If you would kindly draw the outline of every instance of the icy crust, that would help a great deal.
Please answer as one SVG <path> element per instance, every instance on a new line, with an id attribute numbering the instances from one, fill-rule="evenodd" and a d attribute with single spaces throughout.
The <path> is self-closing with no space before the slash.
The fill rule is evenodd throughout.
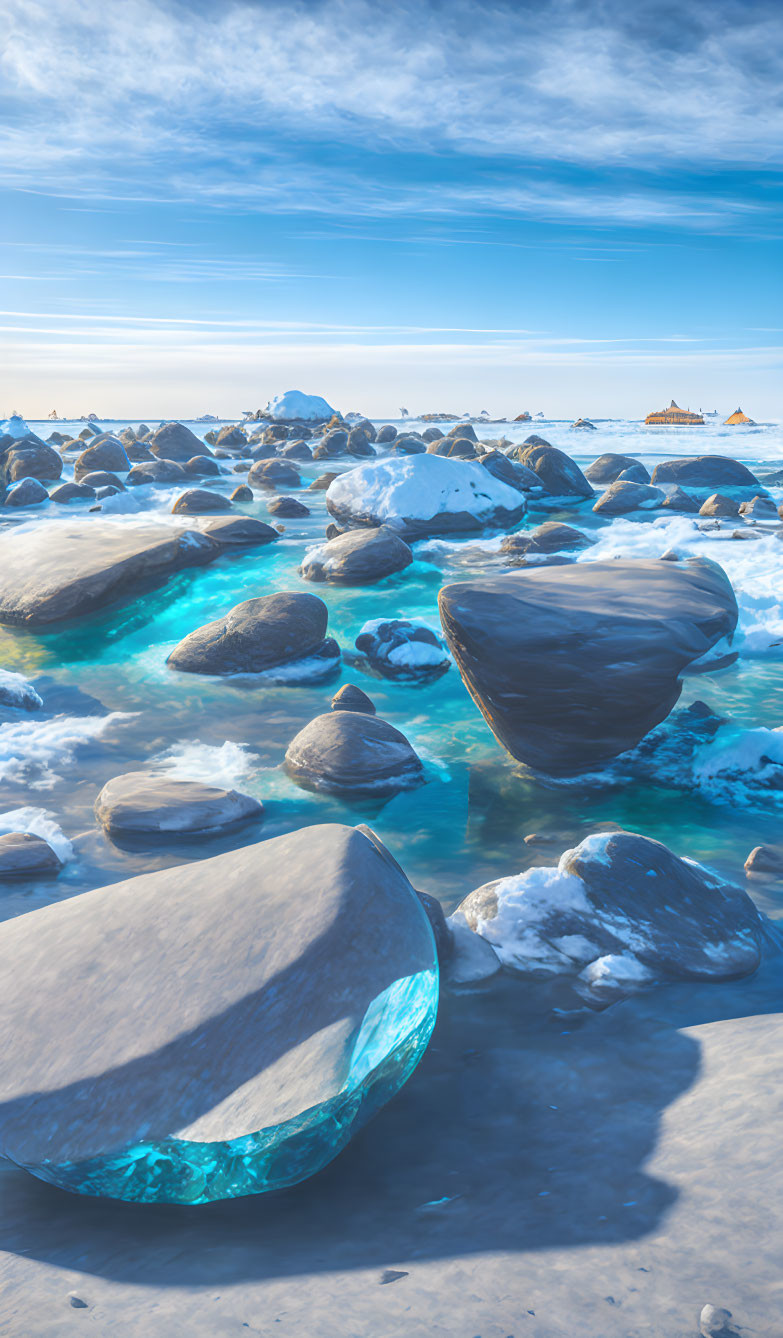
<path id="1" fill-rule="evenodd" d="M 31 683 L 27 681 L 23 675 L 15 672 L 0 669 L 0 707 L 7 707 L 20 708 L 28 711 L 39 710 L 43 705 L 43 701 Z"/>
<path id="2" fill-rule="evenodd" d="M 436 1020 L 440 979 L 436 968 L 397 980 L 371 1003 L 361 1023 L 343 1086 L 333 1097 L 279 1124 L 228 1141 L 200 1142 L 177 1138 L 136 1143 L 109 1157 L 98 1157 L 79 1162 L 44 1162 L 23 1167 L 39 1178 L 79 1194 L 138 1202 L 167 1202 L 198 1204 L 289 1187 L 316 1173 L 334 1159 L 356 1133 L 408 1080 L 426 1049 Z"/>
<path id="3" fill-rule="evenodd" d="M 556 868 L 538 867 L 478 888 L 467 897 L 457 912 L 456 924 L 466 924 L 490 944 L 505 968 L 519 975 L 569 976 L 574 989 L 589 1000 L 669 979 L 720 980 L 749 974 L 758 966 L 764 930 L 762 919 L 748 896 L 697 863 L 680 859 L 662 844 L 631 833 L 595 834 L 562 855 Z"/>
<path id="4" fill-rule="evenodd" d="M 15 414 L 5 420 L 0 420 L 0 437 L 5 436 L 9 436 L 17 440 L 32 435 L 32 431 L 28 424 L 20 415 Z"/>
<path id="5" fill-rule="evenodd" d="M 276 421 L 296 420 L 306 422 L 328 421 L 334 416 L 335 411 L 322 396 L 307 394 L 297 390 L 290 390 L 270 401 L 265 412 Z"/>
<path id="6" fill-rule="evenodd" d="M 526 504 L 522 494 L 496 478 L 479 464 L 431 454 L 423 454 L 375 460 L 341 475 L 331 483 L 326 495 L 327 508 L 336 518 L 355 525 L 388 525 L 398 531 L 421 534 L 480 528 L 485 525 L 514 523 L 525 514 Z"/>

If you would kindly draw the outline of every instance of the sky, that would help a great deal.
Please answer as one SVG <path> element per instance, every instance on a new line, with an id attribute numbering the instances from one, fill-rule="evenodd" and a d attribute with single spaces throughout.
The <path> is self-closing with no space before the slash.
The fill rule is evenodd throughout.
<path id="1" fill-rule="evenodd" d="M 323 395 L 338 409 L 384 416 L 427 411 L 639 417 L 673 399 L 690 408 L 744 409 L 759 420 L 783 418 L 783 13 L 778 0 L 711 0 L 707 3 L 594 0 L 322 0 L 186 0 L 0 0 L 0 414 L 190 417 L 209 412 L 234 418 L 292 387 Z"/>

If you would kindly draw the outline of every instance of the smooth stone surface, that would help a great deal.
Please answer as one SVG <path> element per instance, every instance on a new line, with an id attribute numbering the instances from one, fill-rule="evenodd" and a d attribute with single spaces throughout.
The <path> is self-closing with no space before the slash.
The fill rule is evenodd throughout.
<path id="1" fill-rule="evenodd" d="M 278 486 L 286 487 L 296 487 L 301 486 L 302 479 L 298 470 L 292 462 L 276 458 L 267 460 L 259 460 L 249 470 L 247 479 L 248 485 L 273 490 Z"/>
<path id="2" fill-rule="evenodd" d="M 323 644 L 327 627 L 328 611 L 323 601 L 314 595 L 295 592 L 279 592 L 274 594 L 244 601 L 237 605 L 224 616 L 197 629 L 182 640 L 169 656 L 167 662 L 171 667 L 188 672 L 208 674 L 252 674 L 313 655 Z"/>
<path id="3" fill-rule="evenodd" d="M 370 698 L 358 687 L 351 683 L 346 683 L 339 690 L 332 699 L 330 705 L 330 710 L 345 710 L 368 713 L 372 715 L 376 714 L 376 709 Z"/>
<path id="4" fill-rule="evenodd" d="M 327 472 L 319 476 L 308 485 L 308 490 L 317 491 L 326 491 L 330 485 L 339 475 L 335 473 L 331 473 Z"/>
<path id="5" fill-rule="evenodd" d="M 253 517 L 243 516 L 222 516 L 215 519 L 207 519 L 197 522 L 199 531 L 207 536 L 222 547 L 229 549 L 244 546 L 255 546 L 268 544 L 279 538 L 278 531 L 264 522 Z"/>
<path id="6" fill-rule="evenodd" d="M 279 496 L 270 500 L 267 504 L 267 510 L 270 514 L 284 518 L 297 518 L 309 516 L 311 511 L 304 503 L 293 497 Z"/>
<path id="7" fill-rule="evenodd" d="M 519 531 L 511 535 L 504 536 L 501 545 L 501 552 L 523 556 L 530 554 L 539 555 L 578 550 L 593 544 L 595 540 L 582 531 L 562 523 L 549 521 L 526 531 Z"/>
<path id="8" fill-rule="evenodd" d="M 593 835 L 562 855 L 556 868 L 532 868 L 518 875 L 493 881 L 471 892 L 458 908 L 470 928 L 489 940 L 504 966 L 517 973 L 565 975 L 575 978 L 578 991 L 595 1000 L 614 997 L 663 980 L 725 980 L 747 975 L 758 967 L 767 928 L 748 894 L 699 865 L 680 859 L 662 843 L 622 831 Z"/>
<path id="9" fill-rule="evenodd" d="M 234 489 L 230 495 L 231 502 L 252 502 L 254 496 L 251 488 L 245 484 L 241 484 Z"/>
<path id="10" fill-rule="evenodd" d="M 109 437 L 89 446 L 79 455 L 74 465 L 74 478 L 77 483 L 86 475 L 96 471 L 108 471 L 118 473 L 126 473 L 131 469 L 131 464 L 123 444 L 116 438 Z"/>
<path id="11" fill-rule="evenodd" d="M 517 759 L 550 774 L 576 773 L 599 765 L 631 747 L 668 714 L 681 694 L 680 672 L 736 628 L 737 604 L 728 578 L 718 565 L 700 558 L 681 562 L 618 560 L 534 568 L 447 586 L 440 591 L 439 606 L 447 641 L 467 687 L 500 743 Z"/>
<path id="12" fill-rule="evenodd" d="M 13 832 L 0 835 L 0 880 L 42 874 L 55 874 L 62 868 L 62 861 L 45 839 L 28 832 Z"/>
<path id="13" fill-rule="evenodd" d="M 96 491 L 101 488 L 109 487 L 113 488 L 116 492 L 121 492 L 126 490 L 123 482 L 114 473 L 107 471 L 94 471 L 87 474 L 83 475 L 80 481 L 87 486 L 93 487 Z"/>
<path id="14" fill-rule="evenodd" d="M 181 423 L 172 421 L 162 426 L 153 433 L 148 444 L 152 454 L 159 458 L 185 464 L 196 456 L 208 456 L 212 454 L 209 447 L 190 430 Z"/>
<path id="15" fill-rule="evenodd" d="M 9 484 L 29 477 L 42 482 L 54 482 L 62 476 L 63 462 L 58 452 L 43 442 L 22 441 L 15 443 L 2 462 L 2 473 L 5 482 Z"/>
<path id="16" fill-rule="evenodd" d="M 353 530 L 329 540 L 326 544 L 307 552 L 299 570 L 304 579 L 341 585 L 363 585 L 378 581 L 404 569 L 413 562 L 413 554 L 409 546 L 390 527 L 385 526 L 375 529 Z"/>
<path id="17" fill-rule="evenodd" d="M 4 499 L 4 506 L 23 507 L 38 505 L 43 502 L 49 502 L 49 494 L 43 483 L 34 478 L 24 477 L 12 485 L 8 490 Z"/>
<path id="18" fill-rule="evenodd" d="M 192 781 L 172 779 L 158 773 L 139 771 L 126 773 L 110 780 L 102 789 L 95 802 L 95 815 L 104 830 L 111 835 L 138 835 L 169 836 L 216 833 L 263 814 L 263 807 L 256 799 L 236 791 Z"/>
<path id="19" fill-rule="evenodd" d="M 594 505 L 592 510 L 596 513 L 611 516 L 624 514 L 639 509 L 654 509 L 660 506 L 664 498 L 663 490 L 638 482 L 633 482 L 619 479 L 610 484 Z"/>
<path id="20" fill-rule="evenodd" d="M 153 483 L 176 483 L 188 478 L 183 464 L 165 458 L 157 459 L 153 457 L 150 461 L 134 464 L 126 478 L 126 485 L 131 486 L 137 486 Z"/>
<path id="21" fill-rule="evenodd" d="M 600 456 L 584 469 L 584 475 L 590 483 L 600 485 L 608 485 L 614 482 L 627 470 L 640 464 L 636 458 L 628 455 L 609 452 Z M 646 470 L 646 479 L 641 481 L 649 481 L 649 475 Z"/>
<path id="22" fill-rule="evenodd" d="M 50 500 L 59 504 L 68 504 L 75 501 L 95 499 L 96 489 L 89 485 L 67 482 L 54 489 L 50 495 Z"/>
<path id="23" fill-rule="evenodd" d="M 372 461 L 338 477 L 329 487 L 326 497 L 327 508 L 338 523 L 351 527 L 388 525 L 406 537 L 465 532 L 489 527 L 510 528 L 525 514 L 526 504 L 520 493 L 492 476 L 476 462 L 453 460 L 435 455 L 423 454 Z"/>
<path id="24" fill-rule="evenodd" d="M 739 504 L 733 499 L 716 492 L 706 499 L 699 509 L 699 515 L 707 517 L 729 517 L 734 518 L 739 515 Z"/>
<path id="25" fill-rule="evenodd" d="M 200 1203 L 292 1185 L 319 1170 L 343 1148 L 355 1130 L 406 1081 L 427 1045 L 437 1008 L 438 970 L 432 932 L 413 888 L 388 852 L 351 827 L 314 826 L 200 862 L 149 873 L 35 911 L 0 926 L 4 1087 L 0 1119 L 0 1151 L 41 1178 L 77 1192 L 148 1202 Z"/>
<path id="26" fill-rule="evenodd" d="M 774 875 L 778 877 L 783 876 L 783 845 L 766 844 L 755 847 L 750 853 L 744 863 L 744 868 L 748 873 L 757 874 Z"/>
<path id="27" fill-rule="evenodd" d="M 518 448 L 516 455 L 517 460 L 535 473 L 539 481 L 549 494 L 555 496 L 574 496 L 582 498 L 588 498 L 594 495 L 593 489 L 577 464 L 565 453 L 545 441 L 538 439 L 530 444 L 526 444 Z"/>
<path id="28" fill-rule="evenodd" d="M 220 548 L 206 536 L 190 530 L 178 532 L 169 527 L 150 523 L 128 525 L 87 519 L 83 522 L 59 520 L 52 523 L 0 535 L 0 566 L 5 574 L 0 590 L 0 624 L 35 627 L 92 612 L 94 608 L 121 598 L 134 598 L 141 590 L 162 584 L 172 573 L 186 567 L 205 565 L 217 556 Z"/>
<path id="29" fill-rule="evenodd" d="M 689 514 L 697 514 L 701 503 L 677 485 L 669 490 L 661 503 L 661 508 Z"/>
<path id="30" fill-rule="evenodd" d="M 422 762 L 405 736 L 391 724 L 376 715 L 341 710 L 320 715 L 308 723 L 291 741 L 285 755 L 285 768 L 292 779 L 306 788 L 347 797 L 363 794 L 384 797 L 422 784 L 425 780 Z"/>
<path id="31" fill-rule="evenodd" d="M 655 467 L 652 477 L 653 484 L 672 483 L 695 487 L 758 487 L 758 481 L 753 473 L 745 466 L 732 458 L 715 455 L 696 457 L 688 457 L 662 462 Z"/>
<path id="32" fill-rule="evenodd" d="M 229 511 L 232 505 L 230 500 L 225 495 L 204 489 L 189 489 L 177 498 L 172 507 L 172 513 L 177 514 L 202 515 L 208 513 L 220 511 Z"/>
<path id="33" fill-rule="evenodd" d="M 739 514 L 748 519 L 777 522 L 779 518 L 778 511 L 773 500 L 767 496 L 756 496 L 750 500 L 743 501 L 739 507 Z"/>
<path id="34" fill-rule="evenodd" d="M 221 473 L 220 466 L 217 459 L 204 456 L 197 456 L 187 461 L 183 466 L 183 468 L 186 474 L 197 477 L 220 477 Z"/>

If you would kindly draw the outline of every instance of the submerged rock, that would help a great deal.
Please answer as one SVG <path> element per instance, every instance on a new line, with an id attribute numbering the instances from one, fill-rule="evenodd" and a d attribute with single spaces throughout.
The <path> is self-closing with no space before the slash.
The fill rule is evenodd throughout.
<path id="1" fill-rule="evenodd" d="M 330 485 L 339 475 L 335 473 L 327 473 L 319 476 L 308 485 L 308 490 L 313 491 L 327 491 Z"/>
<path id="2" fill-rule="evenodd" d="M 223 517 L 198 522 L 199 531 L 224 548 L 265 545 L 278 539 L 278 531 L 266 523 L 255 518 L 240 515 Z"/>
<path id="3" fill-rule="evenodd" d="M 188 476 L 183 465 L 168 459 L 154 459 L 134 465 L 127 476 L 126 482 L 127 486 L 139 486 L 152 483 L 176 483 L 185 480 Z"/>
<path id="4" fill-rule="evenodd" d="M 332 539 L 324 545 L 308 551 L 301 564 L 300 573 L 305 579 L 349 586 L 373 583 L 404 569 L 412 563 L 413 555 L 409 546 L 391 528 L 384 526 L 376 529 L 351 530 Z"/>
<path id="5" fill-rule="evenodd" d="M 384 797 L 424 783 L 423 764 L 404 735 L 381 717 L 367 713 L 339 710 L 318 716 L 302 729 L 289 744 L 285 757 L 285 767 L 289 775 L 304 788 L 327 792 L 344 797 L 364 794 Z"/>
<path id="6" fill-rule="evenodd" d="M 51 500 L 59 504 L 69 504 L 75 501 L 95 499 L 96 491 L 93 486 L 69 482 L 59 485 L 50 495 Z"/>
<path id="7" fill-rule="evenodd" d="M 0 836 L 0 880 L 37 875 L 57 874 L 63 866 L 60 858 L 48 843 L 43 838 L 28 832 L 11 832 Z"/>
<path id="8" fill-rule="evenodd" d="M 264 807 L 251 796 L 198 782 L 172 779 L 162 774 L 140 771 L 126 773 L 110 780 L 102 789 L 95 802 L 95 817 L 107 833 L 113 836 L 178 836 L 211 834 L 225 830 L 253 818 L 260 818 Z"/>
<path id="9" fill-rule="evenodd" d="M 138 876 L 20 916 L 0 927 L 0 974 L 6 983 L 0 1010 L 5 1079 L 0 1124 L 0 1153 L 41 1178 L 78 1193 L 146 1202 L 200 1203 L 286 1187 L 318 1172 L 409 1077 L 429 1042 L 438 1004 L 438 963 L 428 918 L 407 878 L 385 849 L 349 826 L 313 826 L 205 860 Z"/>
<path id="10" fill-rule="evenodd" d="M 449 669 L 451 657 L 441 639 L 422 619 L 376 619 L 365 622 L 355 641 L 356 649 L 366 657 L 370 668 L 386 678 L 421 681 L 439 677 Z"/>
<path id="11" fill-rule="evenodd" d="M 501 543 L 501 552 L 522 557 L 533 556 L 537 557 L 557 553 L 574 551 L 591 545 L 596 541 L 582 531 L 562 523 L 549 521 L 530 530 L 521 531 L 505 536 Z"/>
<path id="12" fill-rule="evenodd" d="M 221 549 L 209 538 L 192 530 L 177 531 L 168 526 L 152 524 L 119 525 L 99 520 L 87 522 L 59 520 L 55 523 L 0 535 L 0 567 L 4 572 L 0 591 L 0 624 L 35 627 L 92 612 L 96 608 L 121 598 L 133 598 L 145 590 L 161 584 L 173 573 L 185 567 L 205 565 L 216 557 Z"/>
<path id="13" fill-rule="evenodd" d="M 758 495 L 750 500 L 744 501 L 739 505 L 739 514 L 748 519 L 770 522 L 778 522 L 778 510 L 773 500 L 767 496 Z"/>
<path id="14" fill-rule="evenodd" d="M 304 503 L 293 497 L 283 496 L 278 496 L 267 502 L 267 509 L 270 514 L 284 518 L 297 518 L 309 516 L 311 511 Z"/>
<path id="15" fill-rule="evenodd" d="M 783 876 L 783 845 L 767 844 L 755 847 L 750 853 L 744 863 L 745 870 L 749 873 Z"/>
<path id="16" fill-rule="evenodd" d="M 446 640 L 468 688 L 500 743 L 517 759 L 550 774 L 574 773 L 595 767 L 633 746 L 669 713 L 681 694 L 680 673 L 723 638 L 731 639 L 737 620 L 737 605 L 729 580 L 718 565 L 701 558 L 679 562 L 617 560 L 537 567 L 443 587 L 438 598 Z"/>
<path id="17" fill-rule="evenodd" d="M 577 991 L 599 1003 L 660 980 L 725 980 L 749 974 L 758 967 L 765 930 L 763 921 L 748 895 L 696 863 L 680 859 L 662 843 L 621 830 L 589 836 L 574 849 L 564 852 L 556 868 L 541 867 L 487 884 L 470 893 L 458 909 L 466 924 L 491 944 L 506 969 L 519 974 L 571 976 Z"/>
<path id="18" fill-rule="evenodd" d="M 693 487 L 705 487 L 718 488 L 722 487 L 759 488 L 758 480 L 747 467 L 732 458 L 715 455 L 698 457 L 688 457 L 659 463 L 653 471 L 652 484 L 675 483 Z"/>
<path id="19" fill-rule="evenodd" d="M 658 508 L 664 499 L 664 494 L 662 490 L 640 482 L 634 482 L 618 479 L 610 485 L 593 506 L 594 513 L 612 516 L 625 514 L 640 509 L 648 510 Z"/>
<path id="20" fill-rule="evenodd" d="M 184 464 L 198 456 L 210 456 L 211 452 L 208 446 L 203 442 L 189 429 L 179 422 L 169 422 L 153 433 L 149 441 L 149 448 L 156 457 Z"/>
<path id="21" fill-rule="evenodd" d="M 494 477 L 477 462 L 454 460 L 435 455 L 423 454 L 375 460 L 339 476 L 329 487 L 326 498 L 327 508 L 338 523 L 350 527 L 387 525 L 407 537 L 476 530 L 486 527 L 510 528 L 525 514 L 526 504 L 520 493 Z"/>
<path id="22" fill-rule="evenodd" d="M 204 456 L 198 456 L 189 460 L 183 465 L 183 469 L 186 474 L 195 477 L 220 477 L 221 473 L 220 466 L 217 459 Z"/>
<path id="23" fill-rule="evenodd" d="M 231 492 L 230 497 L 231 502 L 251 502 L 255 499 L 251 488 L 244 484 L 238 486 Z"/>
<path id="24" fill-rule="evenodd" d="M 661 504 L 661 508 L 688 514 L 695 514 L 699 512 L 700 503 L 677 485 L 668 491 Z"/>
<path id="25" fill-rule="evenodd" d="M 326 604 L 316 596 L 297 592 L 281 592 L 244 601 L 234 607 L 224 616 L 199 628 L 185 637 L 171 653 L 166 662 L 174 668 L 187 672 L 215 675 L 238 674 L 255 674 L 315 656 L 324 649 L 328 615 Z"/>
<path id="26" fill-rule="evenodd" d="M 276 458 L 268 460 L 259 460 L 249 469 L 247 481 L 250 486 L 273 490 L 278 486 L 287 487 L 300 487 L 302 481 L 299 471 L 291 461 Z"/>

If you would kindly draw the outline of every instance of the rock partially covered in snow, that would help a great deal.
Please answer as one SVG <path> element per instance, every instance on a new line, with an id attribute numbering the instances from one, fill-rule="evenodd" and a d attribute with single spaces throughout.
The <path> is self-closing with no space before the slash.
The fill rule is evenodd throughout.
<path id="1" fill-rule="evenodd" d="M 471 531 L 487 527 L 510 528 L 525 514 L 526 504 L 521 494 L 475 463 L 426 454 L 376 460 L 339 476 L 329 487 L 326 497 L 327 507 L 338 523 L 349 527 L 387 525 L 410 538 L 443 533 Z"/>
<path id="2" fill-rule="evenodd" d="M 274 594 L 244 601 L 234 607 L 224 616 L 194 631 L 184 638 L 168 657 L 168 664 L 181 671 L 212 675 L 253 675 L 275 670 L 286 670 L 295 681 L 297 668 L 304 668 L 306 677 L 324 677 L 339 664 L 339 650 L 332 638 L 325 638 L 328 615 L 326 604 L 316 596 L 297 592 L 279 592 Z M 314 670 L 312 676 L 307 669 L 311 664 Z"/>
<path id="3" fill-rule="evenodd" d="M 375 619 L 365 623 L 355 641 L 356 649 L 366 657 L 371 668 L 386 678 L 422 680 L 441 676 L 451 665 L 451 657 L 443 642 L 426 622 L 420 619 Z"/>
<path id="4" fill-rule="evenodd" d="M 568 774 L 591 769 L 631 747 L 667 716 L 681 694 L 680 673 L 724 638 L 731 638 L 737 623 L 737 605 L 729 580 L 718 565 L 700 558 L 679 562 L 619 560 L 526 568 L 505 574 L 446 586 L 440 591 L 439 605 L 445 636 L 466 684 L 499 741 L 517 759 L 549 774 Z"/>
<path id="5" fill-rule="evenodd" d="M 28 711 L 41 709 L 43 703 L 42 699 L 33 687 L 22 674 L 0 669 L 0 707 L 7 707 L 20 708 Z"/>
<path id="6" fill-rule="evenodd" d="M 377 529 L 352 530 L 322 545 L 307 552 L 300 568 L 301 575 L 307 580 L 328 582 L 340 585 L 362 585 L 378 581 L 409 566 L 413 560 L 411 548 L 391 528 L 384 526 Z"/>
<path id="7" fill-rule="evenodd" d="M 102 789 L 95 802 L 95 817 L 109 835 L 121 837 L 136 836 L 167 836 L 206 835 L 224 831 L 252 818 L 259 818 L 263 812 L 262 804 L 248 795 L 195 781 L 175 780 L 163 775 L 141 771 L 127 773 L 113 778 Z"/>
<path id="8" fill-rule="evenodd" d="M 269 401 L 265 412 L 268 417 L 280 422 L 298 421 L 305 422 L 320 422 L 329 421 L 337 412 L 319 395 L 311 395 L 295 390 L 291 390 Z"/>
<path id="9" fill-rule="evenodd" d="M 62 861 L 46 840 L 30 832 L 12 832 L 0 836 L 0 880 L 24 877 L 41 874 L 55 874 L 62 868 Z"/>
<path id="10" fill-rule="evenodd" d="M 468 926 L 491 944 L 505 968 L 521 974 L 570 976 L 579 993 L 598 1002 L 659 980 L 724 980 L 752 973 L 760 962 L 765 923 L 747 894 L 696 863 L 679 858 L 663 844 L 642 836 L 620 831 L 589 836 L 574 849 L 564 852 L 556 868 L 536 867 L 518 875 L 490 882 L 470 893 L 459 908 Z"/>
<path id="11" fill-rule="evenodd" d="M 290 743 L 285 756 L 285 767 L 291 777 L 303 787 L 346 797 L 363 794 L 384 797 L 423 784 L 425 777 L 422 763 L 406 737 L 392 725 L 376 715 L 361 711 L 330 711 L 309 722 Z"/>

